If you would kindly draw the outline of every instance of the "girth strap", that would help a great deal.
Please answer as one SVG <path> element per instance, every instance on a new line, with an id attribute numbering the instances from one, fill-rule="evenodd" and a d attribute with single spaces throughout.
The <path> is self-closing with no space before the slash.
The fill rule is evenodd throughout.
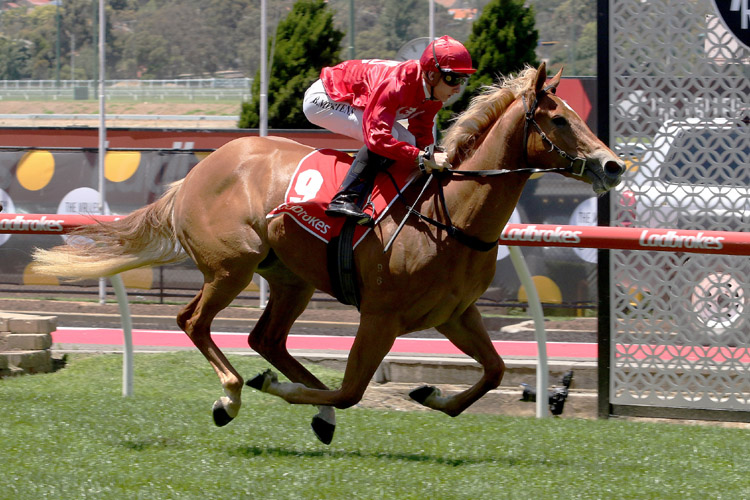
<path id="1" fill-rule="evenodd" d="M 361 298 L 357 280 L 356 266 L 354 260 L 353 239 L 355 230 L 357 226 L 354 220 L 348 219 L 345 223 L 339 235 L 332 238 L 327 247 L 327 254 L 328 270 L 334 296 L 342 303 L 348 305 L 354 305 L 359 311 Z"/>

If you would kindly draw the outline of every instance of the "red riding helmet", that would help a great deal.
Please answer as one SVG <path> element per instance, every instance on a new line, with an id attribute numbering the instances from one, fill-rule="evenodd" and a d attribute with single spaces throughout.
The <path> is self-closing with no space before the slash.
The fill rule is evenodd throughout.
<path id="1" fill-rule="evenodd" d="M 449 36 L 445 35 L 431 42 L 420 57 L 420 66 L 424 72 L 434 72 L 438 71 L 442 73 L 450 72 L 464 74 L 472 74 L 477 71 L 472 66 L 472 61 L 471 56 L 463 44 Z"/>

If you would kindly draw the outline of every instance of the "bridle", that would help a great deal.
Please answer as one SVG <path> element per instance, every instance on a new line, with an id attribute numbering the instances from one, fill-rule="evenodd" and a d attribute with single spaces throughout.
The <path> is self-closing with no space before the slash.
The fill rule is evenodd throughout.
<path id="1" fill-rule="evenodd" d="M 545 95 L 550 91 L 554 92 L 554 88 L 551 84 L 536 93 L 530 107 L 527 104 L 526 94 L 522 95 L 525 116 L 523 146 L 522 151 L 524 164 L 528 165 L 528 141 L 530 133 L 529 125 L 533 126 L 544 142 L 548 144 L 550 148 L 547 152 L 555 152 L 571 163 L 566 167 L 559 167 L 548 169 L 542 169 L 526 167 L 522 168 L 472 171 L 450 170 L 443 171 L 451 175 L 474 177 L 481 177 L 503 175 L 513 173 L 567 173 L 580 177 L 585 174 L 586 158 L 582 156 L 574 157 L 552 142 L 534 118 L 535 113 L 537 109 L 540 96 Z M 580 169 L 576 170 L 576 164 L 581 161 Z"/>
<path id="2" fill-rule="evenodd" d="M 522 95 L 525 114 L 523 153 L 524 164 L 528 164 L 528 152 L 529 124 L 533 125 L 543 142 L 547 143 L 550 147 L 549 152 L 555 152 L 563 158 L 571 162 L 569 166 L 562 171 L 568 172 L 575 176 L 583 176 L 587 159 L 581 156 L 574 157 L 563 150 L 558 146 L 552 142 L 536 121 L 534 117 L 538 103 L 538 99 L 541 93 L 545 95 L 551 90 L 554 94 L 554 89 L 551 85 L 544 88 L 539 92 L 535 94 L 531 107 L 527 106 L 526 94 Z M 581 161 L 581 165 L 580 170 L 576 171 L 575 165 L 577 161 Z M 554 169 L 551 171 L 560 171 Z"/>
<path id="3" fill-rule="evenodd" d="M 409 216 L 413 214 L 422 220 L 447 232 L 450 236 L 472 249 L 485 252 L 497 247 L 498 241 L 487 242 L 466 233 L 452 224 L 445 199 L 442 182 L 438 182 L 438 195 L 447 223 L 441 222 L 422 214 L 413 207 L 425 191 L 428 185 L 434 177 L 439 176 L 487 177 L 518 173 L 530 174 L 539 173 L 567 173 L 579 177 L 585 174 L 586 158 L 581 156 L 574 157 L 552 142 L 534 118 L 538 106 L 539 98 L 550 91 L 554 92 L 554 87 L 550 85 L 535 93 L 533 102 L 528 106 L 525 94 L 522 95 L 525 115 L 523 146 L 523 163 L 528 165 L 528 141 L 530 133 L 529 125 L 533 126 L 543 141 L 550 146 L 549 152 L 555 152 L 571 163 L 567 166 L 548 169 L 531 168 L 527 166 L 523 168 L 513 169 L 478 170 L 446 170 L 429 176 L 419 195 L 411 206 L 407 203 L 391 175 L 386 171 L 396 187 L 398 196 L 404 203 L 408 210 L 406 216 L 386 246 L 384 251 L 388 250 Z M 576 171 L 576 164 L 581 161 L 580 169 Z"/>

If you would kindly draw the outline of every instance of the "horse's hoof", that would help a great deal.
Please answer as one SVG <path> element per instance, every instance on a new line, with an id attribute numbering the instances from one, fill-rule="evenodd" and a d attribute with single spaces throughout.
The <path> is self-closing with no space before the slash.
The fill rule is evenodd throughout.
<path id="1" fill-rule="evenodd" d="M 413 390 L 409 394 L 410 398 L 419 403 L 424 405 L 427 398 L 433 394 L 439 389 L 433 386 L 423 386 Z"/>
<path id="2" fill-rule="evenodd" d="M 226 425 L 234 419 L 230 416 L 220 401 L 216 401 L 213 406 L 213 416 L 214 422 L 216 426 L 221 427 Z"/>
<path id="3" fill-rule="evenodd" d="M 249 380 L 247 380 L 245 384 L 250 387 L 260 391 L 263 391 L 265 385 L 267 380 L 271 379 L 273 375 L 270 369 L 268 369 Z"/>
<path id="4" fill-rule="evenodd" d="M 311 427 L 317 438 L 324 444 L 329 445 L 332 441 L 335 430 L 335 425 L 328 422 L 316 415 L 312 418 Z"/>

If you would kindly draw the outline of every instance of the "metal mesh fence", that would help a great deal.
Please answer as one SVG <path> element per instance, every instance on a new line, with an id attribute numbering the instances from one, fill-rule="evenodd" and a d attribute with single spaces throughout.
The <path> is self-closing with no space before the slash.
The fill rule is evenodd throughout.
<path id="1" fill-rule="evenodd" d="M 750 53 L 718 20 L 713 2 L 665 0 L 639 2 L 614 0 L 610 2 L 610 60 L 611 128 L 614 146 L 632 162 L 618 197 L 612 197 L 612 224 L 626 226 L 742 231 L 750 231 L 750 180 L 750 111 L 747 97 L 750 93 Z M 750 325 L 748 311 L 750 260 L 742 257 L 615 251 L 611 252 L 611 355 L 610 402 L 617 405 L 646 405 L 655 407 L 750 411 Z"/>

